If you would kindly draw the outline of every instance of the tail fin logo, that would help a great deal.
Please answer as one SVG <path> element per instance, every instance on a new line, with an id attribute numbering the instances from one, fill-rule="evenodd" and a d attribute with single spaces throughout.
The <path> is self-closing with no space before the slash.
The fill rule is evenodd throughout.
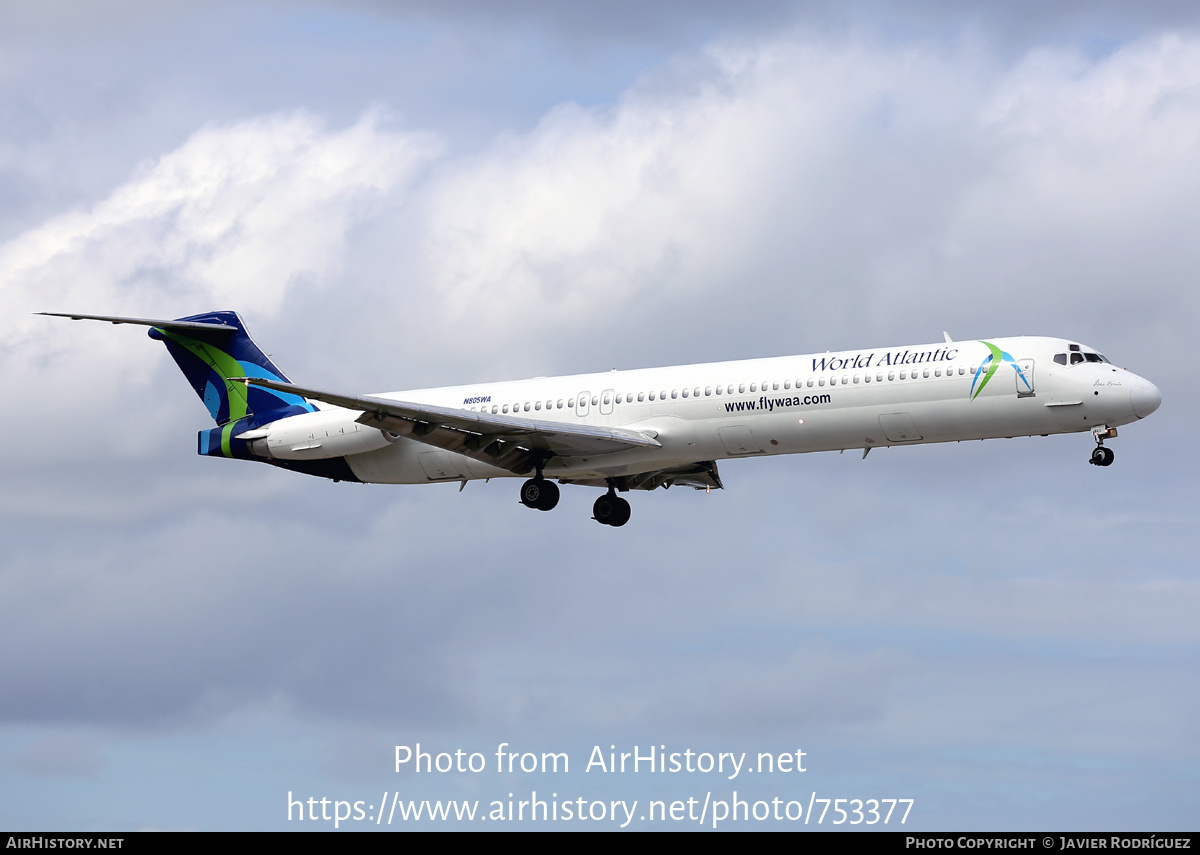
<path id="1" fill-rule="evenodd" d="M 233 382 L 242 377 L 255 377 L 289 382 L 253 342 L 245 330 L 240 318 L 234 312 L 217 312 L 181 320 L 220 324 L 224 327 L 210 335 L 203 331 L 153 326 L 150 337 L 163 341 L 217 425 L 226 425 L 251 417 L 256 421 L 269 421 L 297 413 L 315 411 L 314 406 L 298 396 Z"/>

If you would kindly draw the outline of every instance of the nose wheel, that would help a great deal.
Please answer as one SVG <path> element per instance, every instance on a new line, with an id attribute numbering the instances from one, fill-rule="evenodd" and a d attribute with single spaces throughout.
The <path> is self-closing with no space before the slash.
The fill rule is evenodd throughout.
<path id="1" fill-rule="evenodd" d="M 1092 465 L 1103 466 L 1108 466 L 1112 464 L 1115 456 L 1112 450 L 1103 446 L 1097 446 L 1093 451 L 1089 461 Z"/>
<path id="2" fill-rule="evenodd" d="M 611 486 L 608 492 L 596 500 L 593 507 L 593 516 L 596 521 L 608 526 L 619 527 L 627 523 L 631 515 L 631 508 L 628 502 L 616 494 L 615 490 Z"/>

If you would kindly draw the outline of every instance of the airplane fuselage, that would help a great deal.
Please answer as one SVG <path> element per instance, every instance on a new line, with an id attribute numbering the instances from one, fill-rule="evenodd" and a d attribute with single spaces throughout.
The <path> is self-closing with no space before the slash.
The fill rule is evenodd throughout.
<path id="1" fill-rule="evenodd" d="M 1157 408 L 1161 396 L 1152 383 L 1110 363 L 1089 348 L 1058 338 L 1025 337 L 953 342 L 590 374 L 384 393 L 373 397 L 502 416 L 510 415 L 566 424 L 629 428 L 654 437 L 660 445 L 544 460 L 545 477 L 589 484 L 706 461 L 756 456 L 1066 433 L 1115 428 L 1147 416 Z M 524 475 L 405 436 L 395 436 L 359 423 L 360 411 L 327 406 L 318 412 L 296 415 L 267 426 L 264 451 L 281 462 L 343 457 L 354 477 L 365 482 L 404 484 Z"/>

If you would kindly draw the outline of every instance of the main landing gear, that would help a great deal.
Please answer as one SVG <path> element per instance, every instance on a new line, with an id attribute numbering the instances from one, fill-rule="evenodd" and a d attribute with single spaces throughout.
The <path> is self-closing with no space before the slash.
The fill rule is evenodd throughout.
<path id="1" fill-rule="evenodd" d="M 631 514 L 631 508 L 628 502 L 616 494 L 615 489 L 610 486 L 608 492 L 596 500 L 593 507 L 593 517 L 596 521 L 609 526 L 618 527 L 622 526 L 629 521 Z"/>
<path id="2" fill-rule="evenodd" d="M 538 474 L 523 483 L 520 492 L 520 500 L 526 507 L 548 512 L 557 506 L 560 496 L 560 491 L 557 484 L 545 478 L 539 470 Z M 630 520 L 631 508 L 629 502 L 616 494 L 615 486 L 610 482 L 609 490 L 593 504 L 593 518 L 602 524 L 617 527 L 623 526 Z"/>
<path id="3" fill-rule="evenodd" d="M 528 480 L 523 484 L 520 493 L 520 501 L 528 507 L 544 511 L 552 510 L 558 504 L 560 493 L 558 486 L 552 481 L 545 479 L 540 473 L 535 477 Z"/>
<path id="4" fill-rule="evenodd" d="M 1103 445 L 1104 439 L 1115 438 L 1117 434 L 1116 429 L 1100 426 L 1092 430 L 1098 446 L 1093 450 L 1089 462 L 1093 465 L 1106 467 L 1112 464 L 1115 456 L 1113 451 Z"/>

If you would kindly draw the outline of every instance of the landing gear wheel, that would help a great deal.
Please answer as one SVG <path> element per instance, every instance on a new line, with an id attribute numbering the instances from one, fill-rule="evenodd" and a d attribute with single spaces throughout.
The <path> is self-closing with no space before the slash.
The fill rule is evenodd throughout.
<path id="1" fill-rule="evenodd" d="M 613 519 L 609 524 L 614 527 L 619 527 L 625 525 L 629 520 L 631 516 L 631 507 L 627 500 L 617 496 L 615 500 L 616 507 L 616 511 Z"/>
<path id="2" fill-rule="evenodd" d="M 552 510 L 558 503 L 560 496 L 559 488 L 554 482 L 541 478 L 534 478 L 526 481 L 522 486 L 520 493 L 520 501 L 528 507 L 544 511 Z"/>
<path id="3" fill-rule="evenodd" d="M 593 507 L 593 517 L 600 523 L 615 527 L 620 527 L 627 523 L 631 515 L 631 507 L 627 501 L 610 491 L 596 500 Z"/>
<path id="4" fill-rule="evenodd" d="M 1110 466 L 1115 457 L 1114 452 L 1110 449 L 1103 446 L 1099 446 L 1093 451 L 1089 462 L 1094 465 L 1101 466 Z"/>

